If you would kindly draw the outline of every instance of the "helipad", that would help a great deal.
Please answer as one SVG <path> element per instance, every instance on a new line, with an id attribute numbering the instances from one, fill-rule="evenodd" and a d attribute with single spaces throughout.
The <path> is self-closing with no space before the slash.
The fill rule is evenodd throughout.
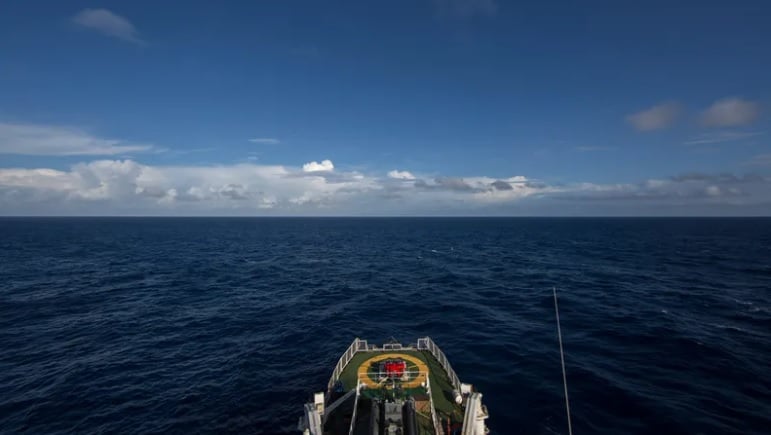
<path id="1" fill-rule="evenodd" d="M 407 388 L 416 388 L 421 386 L 425 386 L 427 377 L 429 370 L 425 362 L 418 358 L 407 354 L 393 352 L 395 353 L 381 353 L 374 355 L 360 364 L 358 368 L 358 380 L 368 388 L 379 388 L 381 385 L 370 377 L 370 369 L 372 365 L 385 360 L 394 359 L 401 359 L 416 367 L 408 370 L 411 373 L 417 372 L 414 378 L 408 380 L 401 383 L 402 387 Z"/>

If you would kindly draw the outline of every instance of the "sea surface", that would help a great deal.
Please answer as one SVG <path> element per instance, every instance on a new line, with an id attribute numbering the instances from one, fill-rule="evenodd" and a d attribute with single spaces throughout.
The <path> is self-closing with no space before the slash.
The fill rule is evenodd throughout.
<path id="1" fill-rule="evenodd" d="M 305 400 L 325 386 L 337 359 L 356 336 L 378 344 L 394 337 L 406 343 L 428 334 L 442 347 L 463 382 L 473 383 L 483 394 L 491 415 L 488 424 L 494 434 L 566 434 L 567 430 L 552 289 L 558 292 L 574 433 L 584 434 L 771 434 L 771 219 L 329 218 L 4 218 L 0 220 L 0 433 L 56 434 L 287 434 L 294 433 Z"/>

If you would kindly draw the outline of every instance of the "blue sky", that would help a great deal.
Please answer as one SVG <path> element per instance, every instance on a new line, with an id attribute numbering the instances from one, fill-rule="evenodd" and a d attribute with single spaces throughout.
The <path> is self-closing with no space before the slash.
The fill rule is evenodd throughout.
<path id="1" fill-rule="evenodd" d="M 332 4 L 314 1 L 202 2 L 68 2 L 34 1 L 4 3 L 0 20 L 0 214 L 261 214 L 677 215 L 771 215 L 771 148 L 769 144 L 771 88 L 771 4 L 762 1 L 598 2 L 532 2 L 528 5 L 493 0 L 355 1 Z"/>

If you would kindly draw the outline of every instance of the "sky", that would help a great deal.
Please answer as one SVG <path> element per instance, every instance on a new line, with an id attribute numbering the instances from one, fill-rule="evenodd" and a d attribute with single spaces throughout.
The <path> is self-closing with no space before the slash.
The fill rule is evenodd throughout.
<path id="1" fill-rule="evenodd" d="M 410 216 L 414 215 L 527 216 L 718 216 L 771 215 L 771 1 L 584 1 L 512 2 L 500 0 L 318 1 L 29 1 L 0 3 L 0 215 Z"/>

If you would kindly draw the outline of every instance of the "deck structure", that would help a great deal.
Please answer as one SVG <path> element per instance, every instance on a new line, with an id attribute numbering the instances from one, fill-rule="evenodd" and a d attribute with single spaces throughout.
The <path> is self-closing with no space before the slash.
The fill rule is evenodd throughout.
<path id="1" fill-rule="evenodd" d="M 370 345 L 366 340 L 355 339 L 339 360 L 328 383 L 326 392 L 314 395 L 314 404 L 306 404 L 306 416 L 300 420 L 300 429 L 310 435 L 348 434 L 377 435 L 392 433 L 429 435 L 453 433 L 460 430 L 465 434 L 481 435 L 487 432 L 484 423 L 488 412 L 481 403 L 481 394 L 474 392 L 471 384 L 462 384 L 443 353 L 429 337 L 417 339 L 415 344 L 405 346 L 394 341 L 381 346 Z M 468 410 L 470 402 L 476 409 Z"/>

